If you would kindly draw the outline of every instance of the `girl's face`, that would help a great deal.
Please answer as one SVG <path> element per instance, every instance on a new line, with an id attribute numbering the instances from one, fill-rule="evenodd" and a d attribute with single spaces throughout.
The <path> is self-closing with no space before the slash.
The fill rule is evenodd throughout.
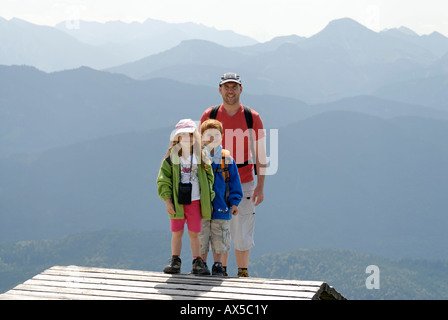
<path id="1" fill-rule="evenodd" d="M 193 133 L 180 133 L 178 137 L 178 140 L 182 147 L 189 147 L 193 145 Z"/>

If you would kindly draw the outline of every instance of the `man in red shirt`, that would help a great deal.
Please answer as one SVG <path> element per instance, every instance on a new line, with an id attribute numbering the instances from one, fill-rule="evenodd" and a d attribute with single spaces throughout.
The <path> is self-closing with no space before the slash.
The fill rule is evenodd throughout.
<path id="1" fill-rule="evenodd" d="M 249 131 L 243 106 L 240 102 L 240 96 L 242 92 L 242 85 L 240 77 L 234 73 L 226 73 L 221 78 L 219 85 L 219 92 L 224 100 L 217 111 L 215 118 L 222 123 L 224 130 L 222 144 L 224 148 L 230 151 L 238 166 L 238 170 L 242 185 L 243 193 L 243 198 L 238 208 L 240 213 L 230 221 L 230 228 L 232 240 L 235 250 L 235 255 L 239 277 L 249 277 L 247 270 L 249 261 L 250 250 L 254 245 L 255 208 L 264 200 L 264 188 L 266 165 L 265 133 L 260 115 L 254 110 L 250 109 L 253 121 L 253 129 Z M 208 119 L 214 107 L 210 107 L 202 114 L 201 123 Z M 255 160 L 257 175 L 256 184 L 254 177 L 254 166 L 251 160 L 252 156 Z M 223 261 L 226 268 L 227 257 Z M 251 155 L 253 149 L 256 155 Z M 251 140 L 253 143 L 251 149 Z"/>

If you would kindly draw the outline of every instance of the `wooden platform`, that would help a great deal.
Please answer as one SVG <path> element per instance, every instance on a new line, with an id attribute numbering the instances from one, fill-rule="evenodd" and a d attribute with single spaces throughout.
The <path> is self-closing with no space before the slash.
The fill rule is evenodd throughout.
<path id="1" fill-rule="evenodd" d="M 345 298 L 332 287 L 323 282 L 253 278 L 245 278 L 184 275 L 170 275 L 158 272 L 96 268 L 72 266 L 55 266 L 37 275 L 31 279 L 0 295 L 0 299 L 25 299 L 32 300 L 36 299 L 55 300 L 65 299 L 78 300 L 145 299 L 162 300 L 185 299 L 228 299 L 249 300 L 298 299 L 303 300 L 334 299 L 341 300 Z"/>

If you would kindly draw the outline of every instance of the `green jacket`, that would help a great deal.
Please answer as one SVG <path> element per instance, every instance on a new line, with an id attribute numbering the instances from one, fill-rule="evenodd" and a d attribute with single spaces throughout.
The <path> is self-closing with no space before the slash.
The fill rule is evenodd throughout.
<path id="1" fill-rule="evenodd" d="M 183 205 L 178 203 L 178 185 L 180 181 L 180 173 L 179 156 L 174 154 L 172 158 L 173 162 L 172 164 L 165 159 L 163 161 L 157 177 L 158 193 L 159 197 L 163 200 L 172 198 L 176 214 L 173 216 L 168 216 L 172 219 L 183 219 L 184 217 Z M 212 201 L 216 195 L 213 190 L 214 176 L 211 166 L 209 166 L 208 170 L 204 170 L 200 164 L 198 164 L 198 174 L 200 190 L 200 197 L 202 219 L 209 220 L 211 219 L 212 211 Z"/>

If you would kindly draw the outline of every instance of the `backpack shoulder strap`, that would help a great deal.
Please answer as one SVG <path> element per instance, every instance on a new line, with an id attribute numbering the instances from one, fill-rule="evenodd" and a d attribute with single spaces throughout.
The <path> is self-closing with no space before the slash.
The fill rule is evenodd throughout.
<path id="1" fill-rule="evenodd" d="M 244 110 L 245 117 L 246 119 L 246 123 L 248 127 L 248 129 L 252 129 L 253 127 L 253 119 L 252 115 L 251 108 L 247 106 L 243 106 Z"/>
<path id="2" fill-rule="evenodd" d="M 170 155 L 169 157 L 168 155 L 165 159 L 168 163 L 171 167 L 172 165 L 172 163 Z"/>
<path id="3" fill-rule="evenodd" d="M 230 162 L 231 156 L 230 151 L 226 149 L 222 149 L 222 158 L 226 158 L 226 161 L 228 165 L 229 160 Z"/>
<path id="4" fill-rule="evenodd" d="M 230 153 L 227 149 L 222 149 L 222 154 L 221 167 L 222 173 L 225 183 L 225 200 L 227 204 L 229 202 L 228 201 L 230 193 L 230 185 L 229 187 L 230 180 L 229 167 L 230 157 Z"/>
<path id="5" fill-rule="evenodd" d="M 217 113 L 220 106 L 221 105 L 217 105 L 213 107 L 210 113 L 209 118 L 212 119 L 216 119 Z"/>
<path id="6" fill-rule="evenodd" d="M 252 115 L 251 108 L 247 106 L 243 106 L 244 108 L 244 112 L 246 120 L 246 123 L 249 130 L 253 129 L 253 119 Z M 253 156 L 254 154 L 255 156 L 254 149 L 254 142 L 252 138 L 252 134 L 250 132 L 249 136 L 250 140 L 250 144 Z M 254 172 L 256 176 L 257 174 L 256 164 L 254 160 Z"/>

